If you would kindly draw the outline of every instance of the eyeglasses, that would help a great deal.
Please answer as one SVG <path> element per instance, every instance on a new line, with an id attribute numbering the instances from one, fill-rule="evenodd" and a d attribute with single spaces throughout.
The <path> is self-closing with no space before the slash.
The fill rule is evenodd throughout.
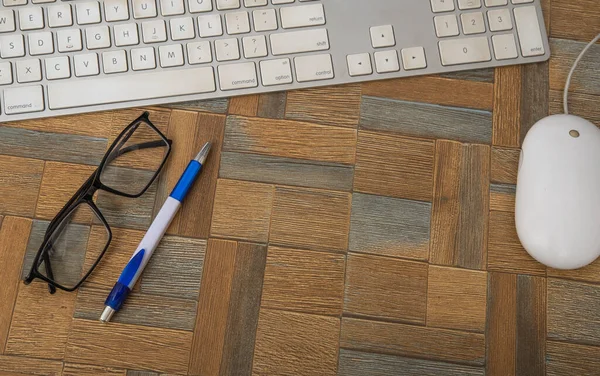
<path id="1" fill-rule="evenodd" d="M 46 231 L 41 245 L 35 257 L 30 271 L 24 281 L 27 285 L 37 278 L 47 282 L 51 294 L 55 293 L 57 288 L 67 291 L 74 291 L 85 281 L 98 264 L 109 246 L 112 238 L 112 233 L 109 225 L 94 201 L 94 196 L 97 191 L 102 190 L 113 194 L 130 198 L 137 198 L 144 194 L 156 179 L 170 154 L 172 141 L 167 139 L 149 119 L 149 113 L 145 112 L 125 128 L 115 140 L 104 156 L 99 166 L 51 221 Z"/>

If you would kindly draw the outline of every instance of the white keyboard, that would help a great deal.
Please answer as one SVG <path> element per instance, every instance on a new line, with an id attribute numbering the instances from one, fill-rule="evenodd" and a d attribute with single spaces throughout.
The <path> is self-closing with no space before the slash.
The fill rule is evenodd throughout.
<path id="1" fill-rule="evenodd" d="M 549 58 L 549 48 L 539 0 L 179 0 L 87 0 L 69 1 L 47 0 L 0 0 L 0 122 L 136 106 L 214 98 L 481 68 L 544 61 Z"/>

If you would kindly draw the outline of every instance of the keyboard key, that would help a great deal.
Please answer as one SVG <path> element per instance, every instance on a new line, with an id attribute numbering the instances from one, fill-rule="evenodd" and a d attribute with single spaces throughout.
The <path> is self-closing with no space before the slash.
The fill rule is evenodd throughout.
<path id="1" fill-rule="evenodd" d="M 98 75 L 100 72 L 99 68 L 98 57 L 96 53 L 90 53 L 88 54 L 74 55 L 74 66 L 75 76 L 80 77 L 90 76 L 94 75 Z"/>
<path id="2" fill-rule="evenodd" d="M 77 23 L 81 25 L 98 23 L 101 21 L 100 10 L 100 6 L 98 1 L 86 1 L 88 2 L 77 3 L 76 5 Z"/>
<path id="3" fill-rule="evenodd" d="M 29 54 L 33 56 L 46 54 L 50 54 L 54 52 L 53 37 L 51 32 L 39 32 L 37 33 L 32 33 L 28 35 L 29 49 Z"/>
<path id="4" fill-rule="evenodd" d="M 517 49 L 515 41 L 513 34 L 506 34 L 502 35 L 496 35 L 492 36 L 492 41 L 494 50 L 494 54 L 497 60 L 513 59 L 518 57 Z"/>
<path id="5" fill-rule="evenodd" d="M 165 20 L 156 20 L 154 21 L 148 21 L 142 23 L 142 34 L 144 43 L 154 43 L 163 42 L 167 40 L 167 36 L 165 24 Z"/>
<path id="6" fill-rule="evenodd" d="M 8 115 L 33 112 L 43 111 L 45 107 L 44 103 L 43 90 L 41 85 L 13 88 L 4 90 L 4 113 Z"/>
<path id="7" fill-rule="evenodd" d="M 200 67 L 191 69 L 157 71 L 132 75 L 124 75 L 112 76 L 94 79 L 62 81 L 48 83 L 48 101 L 50 109 L 62 109 L 93 105 L 114 103 L 185 95 L 205 93 L 215 91 L 215 84 L 213 71 L 211 67 Z"/>
<path id="8" fill-rule="evenodd" d="M 210 14 L 212 15 L 200 16 L 198 18 L 199 35 L 202 37 L 221 36 L 223 33 L 220 15 L 218 14 Z"/>
<path id="9" fill-rule="evenodd" d="M 11 63 L 9 62 L 0 62 L 0 85 L 5 85 L 13 83 L 12 74 L 12 70 Z"/>
<path id="10" fill-rule="evenodd" d="M 126 51 L 122 50 L 106 52 L 102 53 L 103 67 L 104 73 L 109 74 L 113 73 L 126 72 L 128 69 Z"/>
<path id="11" fill-rule="evenodd" d="M 218 66 L 218 72 L 220 89 L 224 91 L 246 88 L 257 87 L 258 83 L 255 65 L 252 61 L 251 62 L 243 63 L 224 65 Z"/>
<path id="12" fill-rule="evenodd" d="M 487 7 L 504 6 L 508 4 L 508 0 L 485 0 L 485 4 Z"/>
<path id="13" fill-rule="evenodd" d="M 534 1 L 532 0 L 512 0 L 512 3 L 515 4 L 520 4 L 531 3 Z"/>
<path id="14" fill-rule="evenodd" d="M 278 55 L 325 50 L 329 50 L 329 41 L 327 31 L 326 29 L 311 29 L 307 30 L 276 34 L 271 34 L 270 38 L 272 54 L 276 56 Z"/>
<path id="15" fill-rule="evenodd" d="M 294 62 L 296 74 L 296 78 L 298 82 L 303 82 L 325 80 L 334 78 L 334 72 L 332 62 L 331 55 L 327 54 L 321 55 L 295 57 Z"/>
<path id="16" fill-rule="evenodd" d="M 459 29 L 457 19 L 453 13 L 448 15 L 438 16 L 434 17 L 434 21 L 436 32 L 437 37 L 444 37 L 455 36 L 459 35 Z"/>
<path id="17" fill-rule="evenodd" d="M 280 9 L 281 19 L 281 24 L 283 29 L 295 28 L 309 26 L 317 26 L 325 24 L 325 16 L 323 6 L 322 4 L 312 4 L 310 5 L 305 5 L 290 7 L 285 7 Z"/>
<path id="18" fill-rule="evenodd" d="M 0 10 L 0 33 L 15 31 L 16 27 L 15 26 L 15 18 L 14 11 L 12 10 Z"/>
<path id="19" fill-rule="evenodd" d="M 347 62 L 349 73 L 349 75 L 353 77 L 357 76 L 370 75 L 373 73 L 370 56 L 367 52 L 362 54 L 347 55 Z"/>
<path id="20" fill-rule="evenodd" d="M 187 46 L 188 60 L 189 64 L 195 64 L 208 63 L 212 62 L 212 54 L 209 41 L 202 41 L 198 42 L 188 43 Z"/>
<path id="21" fill-rule="evenodd" d="M 452 11 L 455 9 L 454 2 L 454 0 L 430 0 L 431 4 L 432 10 L 435 13 L 441 12 Z"/>
<path id="22" fill-rule="evenodd" d="M 204 12 L 208 12 L 212 11 L 212 4 L 211 0 L 188 0 L 188 7 L 190 12 L 193 13 Z"/>
<path id="23" fill-rule="evenodd" d="M 133 14 L 134 18 L 139 19 L 156 17 L 157 15 L 156 0 L 132 0 L 133 10 Z"/>
<path id="24" fill-rule="evenodd" d="M 244 0 L 244 6 L 248 8 L 253 7 L 265 6 L 268 4 L 268 0 Z"/>
<path id="25" fill-rule="evenodd" d="M 398 57 L 396 50 L 390 50 L 386 51 L 379 51 L 374 54 L 375 60 L 376 69 L 378 73 L 383 73 L 396 72 L 400 70 L 400 67 Z"/>
<path id="26" fill-rule="evenodd" d="M 165 68 L 169 67 L 184 66 L 183 48 L 181 44 L 173 44 L 175 45 L 161 46 L 159 48 L 159 58 L 161 67 Z"/>
<path id="27" fill-rule="evenodd" d="M 217 8 L 219 10 L 224 10 L 235 9 L 240 8 L 240 0 L 216 0 Z"/>
<path id="28" fill-rule="evenodd" d="M 293 0 L 272 0 L 272 4 L 276 5 L 279 4 L 283 4 L 292 3 L 295 1 Z"/>
<path id="29" fill-rule="evenodd" d="M 263 86 L 272 86 L 276 85 L 289 84 L 293 82 L 292 76 L 290 60 L 286 58 L 285 59 L 281 59 L 262 61 L 260 63 L 260 67 L 262 82 Z"/>
<path id="30" fill-rule="evenodd" d="M 468 35 L 471 34 L 483 33 L 486 31 L 485 26 L 484 18 L 483 17 L 483 13 L 479 12 L 475 12 L 471 13 L 465 13 L 461 14 L 461 21 L 464 34 Z"/>
<path id="31" fill-rule="evenodd" d="M 248 12 L 232 12 L 226 14 L 225 17 L 227 33 L 231 35 L 245 33 L 250 33 L 250 25 L 248 16 Z"/>
<path id="32" fill-rule="evenodd" d="M 19 10 L 20 30 L 29 30 L 40 29 L 44 28 L 44 21 L 43 12 L 42 8 L 38 7 L 31 8 L 24 8 Z"/>
<path id="33" fill-rule="evenodd" d="M 508 9 L 497 9 L 488 11 L 488 19 L 490 31 L 496 32 L 494 31 L 512 30 L 512 24 L 510 12 Z"/>
<path id="34" fill-rule="evenodd" d="M 411 48 L 406 48 L 401 50 L 401 52 L 404 69 L 407 70 L 423 69 L 427 67 L 427 65 L 424 48 L 422 47 L 413 47 Z"/>
<path id="35" fill-rule="evenodd" d="M 260 36 L 247 37 L 243 38 L 243 44 L 244 54 L 245 58 L 251 58 L 264 57 L 268 54 L 267 50 L 266 39 L 264 35 L 258 35 Z"/>
<path id="36" fill-rule="evenodd" d="M 52 28 L 56 27 L 73 26 L 73 19 L 72 14 L 71 5 L 67 4 L 61 4 L 48 7 L 48 25 Z"/>
<path id="37" fill-rule="evenodd" d="M 237 60 L 240 58 L 240 54 L 237 39 L 233 38 L 229 39 L 216 40 L 215 43 L 216 57 L 217 61 L 226 61 Z"/>
<path id="38" fill-rule="evenodd" d="M 95 27 L 90 27 L 85 30 L 86 38 L 86 45 L 89 50 L 107 48 L 111 46 L 110 34 L 108 26 L 99 26 Z"/>
<path id="39" fill-rule="evenodd" d="M 373 48 L 392 47 L 396 45 L 395 38 L 393 28 L 391 25 L 386 25 L 382 26 L 372 27 L 370 29 L 371 41 Z"/>
<path id="40" fill-rule="evenodd" d="M 162 15 L 165 16 L 180 15 L 185 13 L 184 0 L 160 0 L 161 12 Z"/>
<path id="41" fill-rule="evenodd" d="M 61 56 L 59 57 L 49 58 L 45 60 L 45 65 L 46 77 L 48 80 L 65 79 L 71 77 L 69 58 L 66 56 Z"/>
<path id="42" fill-rule="evenodd" d="M 109 22 L 120 21 L 128 20 L 130 16 L 129 13 L 129 9 L 127 0 L 104 0 L 105 19 Z"/>
<path id="43" fill-rule="evenodd" d="M 537 12 L 534 6 L 527 6 L 523 7 L 519 7 L 514 9 L 515 22 L 518 33 L 522 54 L 525 57 L 543 55 L 545 52 L 540 29 L 540 25 L 538 19 Z"/>
<path id="44" fill-rule="evenodd" d="M 12 6 L 25 5 L 27 4 L 27 0 L 3 0 L 3 5 L 6 6 Z"/>
<path id="45" fill-rule="evenodd" d="M 115 45 L 119 47 L 125 46 L 136 45 L 139 43 L 139 38 L 137 26 L 135 23 L 130 23 L 128 24 L 119 24 L 114 26 Z"/>
<path id="46" fill-rule="evenodd" d="M 25 56 L 25 52 L 24 41 L 23 36 L 19 34 L 14 34 L 12 35 L 6 35 L 0 37 L 0 57 L 5 58 L 20 57 Z"/>
<path id="47" fill-rule="evenodd" d="M 41 81 L 42 77 L 41 66 L 39 59 L 31 59 L 27 60 L 21 60 L 16 62 L 16 70 L 17 82 L 22 83 Z"/>
<path id="48" fill-rule="evenodd" d="M 176 18 L 169 21 L 170 23 L 171 39 L 175 41 L 189 39 L 193 39 L 195 36 L 193 21 L 191 17 L 184 17 L 182 18 Z"/>
<path id="49" fill-rule="evenodd" d="M 276 13 L 274 9 L 266 9 L 264 10 L 257 10 L 253 12 L 254 27 L 257 32 L 269 31 L 276 30 L 278 27 L 277 22 Z"/>
<path id="50" fill-rule="evenodd" d="M 460 10 L 464 10 L 471 9 L 481 8 L 481 0 L 458 0 L 458 6 Z"/>
<path id="51" fill-rule="evenodd" d="M 491 57 L 488 40 L 484 35 L 483 37 L 476 37 L 460 39 L 445 40 L 439 41 L 439 47 L 442 65 L 446 66 L 479 62 L 490 61 Z"/>
<path id="52" fill-rule="evenodd" d="M 69 29 L 65 30 L 58 30 L 57 34 L 58 52 L 69 52 L 78 51 L 82 50 L 82 44 L 81 31 L 78 29 Z"/>
<path id="53" fill-rule="evenodd" d="M 131 56 L 132 68 L 134 71 L 143 70 L 155 69 L 156 67 L 155 53 L 153 47 L 146 47 L 148 48 L 131 49 Z"/>

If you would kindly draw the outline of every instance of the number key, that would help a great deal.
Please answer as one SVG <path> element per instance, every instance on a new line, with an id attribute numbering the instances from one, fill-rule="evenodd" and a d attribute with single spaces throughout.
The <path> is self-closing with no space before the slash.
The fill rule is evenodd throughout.
<path id="1" fill-rule="evenodd" d="M 509 9 L 498 9 L 496 10 L 492 10 L 488 11 L 488 18 L 490 30 L 494 32 L 497 31 L 508 30 L 512 30 L 512 23 Z"/>
<path id="2" fill-rule="evenodd" d="M 454 14 L 449 14 L 451 15 L 437 16 L 434 18 L 434 22 L 437 36 L 440 37 L 456 36 L 459 35 L 459 31 L 457 19 Z"/>
<path id="3" fill-rule="evenodd" d="M 455 8 L 454 4 L 454 0 L 430 0 L 431 2 L 431 6 L 434 13 L 450 11 L 453 11 Z"/>
<path id="4" fill-rule="evenodd" d="M 467 13 L 461 14 L 461 21 L 463 29 L 464 34 L 468 35 L 470 34 L 485 33 L 485 27 L 483 15 L 481 12 L 474 12 L 472 13 Z"/>
<path id="5" fill-rule="evenodd" d="M 481 0 L 458 0 L 458 5 L 459 9 L 463 10 L 470 9 L 481 8 Z"/>

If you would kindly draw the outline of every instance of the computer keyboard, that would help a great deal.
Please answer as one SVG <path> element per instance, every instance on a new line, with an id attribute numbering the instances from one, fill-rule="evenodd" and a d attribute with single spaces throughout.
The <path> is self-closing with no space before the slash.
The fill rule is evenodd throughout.
<path id="1" fill-rule="evenodd" d="M 188 101 L 447 72 L 546 61 L 550 52 L 539 0 L 102 0 L 59 1 L 55 0 L 0 0 L 0 122 L 145 105 Z"/>

